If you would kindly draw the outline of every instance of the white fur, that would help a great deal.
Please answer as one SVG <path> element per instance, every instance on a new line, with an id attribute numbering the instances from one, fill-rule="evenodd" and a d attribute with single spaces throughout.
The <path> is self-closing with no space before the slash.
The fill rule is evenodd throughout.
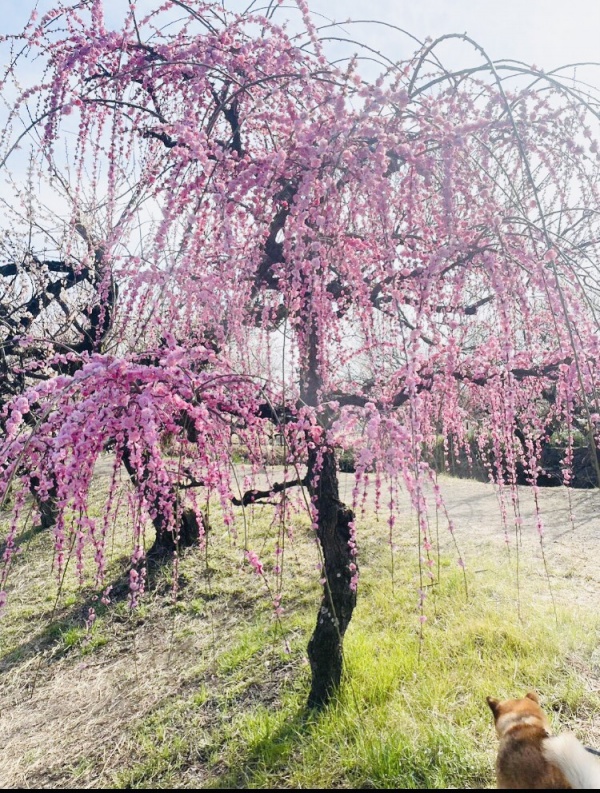
<path id="1" fill-rule="evenodd" d="M 585 748 L 572 733 L 564 733 L 558 736 L 550 737 L 544 740 L 542 750 L 545 758 L 554 765 L 559 767 L 573 789 L 600 789 L 600 760 L 589 752 Z"/>

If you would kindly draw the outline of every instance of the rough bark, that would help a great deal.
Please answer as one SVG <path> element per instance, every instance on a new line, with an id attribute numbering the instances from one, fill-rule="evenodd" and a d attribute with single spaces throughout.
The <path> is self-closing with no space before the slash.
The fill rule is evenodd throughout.
<path id="1" fill-rule="evenodd" d="M 325 706 L 340 686 L 343 668 L 343 639 L 356 603 L 356 591 L 351 588 L 353 573 L 349 564 L 356 563 L 349 544 L 351 536 L 350 525 L 354 517 L 353 512 L 340 501 L 337 466 L 334 450 L 326 446 L 310 449 L 308 456 L 306 482 L 312 501 L 317 511 L 317 537 L 322 549 L 324 566 L 323 575 L 325 581 L 315 629 L 308 645 L 308 654 L 312 675 L 312 682 L 307 705 L 312 708 L 321 708 Z M 301 398 L 304 403 L 316 408 L 319 404 L 323 384 L 320 370 L 318 332 L 313 321 L 307 328 L 307 353 L 301 375 Z M 328 422 L 327 414 L 321 411 L 321 421 Z"/>
<path id="2" fill-rule="evenodd" d="M 48 498 L 45 500 L 40 499 L 38 495 L 37 488 L 40 483 L 38 477 L 32 477 L 30 481 L 30 487 L 31 493 L 38 507 L 40 518 L 39 529 L 44 530 L 51 529 L 55 524 L 58 513 L 58 509 L 56 502 L 57 491 L 55 486 L 51 487 L 48 494 Z"/>
<path id="3" fill-rule="evenodd" d="M 181 515 L 178 532 L 176 535 L 171 531 L 164 529 L 159 515 L 153 522 L 156 530 L 155 539 L 147 554 L 149 559 L 159 559 L 166 556 L 172 556 L 176 550 L 193 546 L 198 543 L 201 535 L 201 527 L 194 509 L 186 508 L 181 511 Z M 202 526 L 206 529 L 205 521 L 201 515 Z"/>
<path id="4" fill-rule="evenodd" d="M 351 588 L 353 573 L 350 568 L 351 563 L 357 564 L 349 544 L 351 537 L 350 524 L 354 517 L 353 512 L 340 501 L 336 461 L 332 449 L 323 452 L 322 465 L 315 471 L 316 453 L 312 453 L 309 462 L 309 480 L 314 471 L 320 476 L 316 486 L 309 485 L 309 490 L 318 510 L 317 534 L 323 553 L 325 582 L 316 625 L 308 646 L 308 653 L 312 676 L 312 683 L 308 701 L 309 707 L 321 708 L 326 705 L 340 685 L 343 667 L 343 639 L 356 603 L 356 591 Z"/>

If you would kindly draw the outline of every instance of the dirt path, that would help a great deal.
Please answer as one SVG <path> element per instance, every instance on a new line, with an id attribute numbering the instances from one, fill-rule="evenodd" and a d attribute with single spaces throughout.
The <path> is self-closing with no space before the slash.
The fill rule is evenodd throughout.
<path id="1" fill-rule="evenodd" d="M 575 490 L 562 487 L 540 489 L 538 497 L 539 513 L 543 529 L 543 539 L 541 545 L 533 491 L 527 487 L 517 487 L 517 508 L 522 521 L 519 539 L 519 544 L 524 554 L 539 563 L 540 574 L 544 574 L 542 550 L 551 578 L 570 578 L 573 585 L 568 587 L 570 597 L 580 602 L 595 602 L 600 596 L 600 490 Z M 500 552 L 507 548 L 514 549 L 516 542 L 514 511 L 510 491 L 507 487 L 503 495 L 507 520 L 503 524 L 501 504 L 502 497 L 493 485 L 472 480 L 441 476 L 439 482 L 447 512 L 455 527 L 455 537 L 461 553 L 469 566 L 476 565 L 478 554 L 482 549 L 497 546 Z M 439 529 L 442 550 L 451 554 L 455 551 L 447 520 L 440 514 Z M 398 519 L 409 517 L 414 514 L 408 494 L 404 490 L 398 496 L 396 511 Z M 341 474 L 341 496 L 350 500 L 353 483 L 353 475 Z M 435 503 L 432 491 L 428 488 L 428 497 L 431 519 L 435 523 Z M 367 498 L 367 506 L 374 506 L 372 495 Z M 383 493 L 381 504 L 387 500 Z"/>

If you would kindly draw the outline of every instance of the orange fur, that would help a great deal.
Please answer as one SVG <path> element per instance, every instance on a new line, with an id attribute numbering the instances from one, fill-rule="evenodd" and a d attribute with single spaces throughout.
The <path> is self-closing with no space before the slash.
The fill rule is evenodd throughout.
<path id="1" fill-rule="evenodd" d="M 559 768 L 544 757 L 543 750 L 543 742 L 550 734 L 549 723 L 540 706 L 537 694 L 530 692 L 523 698 L 501 701 L 488 696 L 487 701 L 494 716 L 496 731 L 500 740 L 496 765 L 497 785 L 498 789 L 571 789 L 569 783 Z"/>

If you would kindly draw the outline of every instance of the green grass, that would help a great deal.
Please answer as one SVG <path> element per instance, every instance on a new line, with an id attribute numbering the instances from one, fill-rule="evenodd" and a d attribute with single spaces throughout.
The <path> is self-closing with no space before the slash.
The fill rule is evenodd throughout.
<path id="1" fill-rule="evenodd" d="M 127 658 L 130 700 L 136 716 L 122 726 L 118 703 L 124 689 L 116 688 L 110 746 L 89 742 L 66 754 L 60 768 L 42 768 L 28 781 L 39 786 L 94 786 L 128 788 L 473 788 L 493 786 L 496 742 L 486 696 L 513 697 L 535 688 L 556 727 L 585 718 L 600 706 L 591 654 L 597 642 L 600 620 L 593 606 L 554 610 L 545 578 L 538 567 L 521 558 L 520 600 L 517 604 L 515 568 L 495 551 L 477 552 L 477 571 L 467 570 L 468 598 L 461 569 L 447 557 L 440 560 L 441 580 L 426 588 L 425 623 L 419 622 L 417 554 L 410 541 L 414 529 L 400 530 L 392 580 L 385 524 L 373 521 L 361 544 L 361 575 L 358 604 L 345 640 L 345 680 L 336 700 L 320 715 L 304 710 L 311 676 L 305 653 L 320 598 L 312 536 L 302 519 L 297 520 L 284 564 L 284 616 L 276 621 L 264 582 L 243 563 L 243 542 L 233 543 L 215 516 L 207 550 L 187 551 L 178 564 L 179 591 L 173 596 L 171 567 L 159 570 L 141 606 L 132 612 L 124 599 L 102 607 L 92 586 L 80 593 L 74 575 L 67 575 L 58 598 L 49 565 L 51 538 L 40 532 L 28 539 L 28 556 L 16 557 L 7 616 L 0 622 L 0 667 L 21 680 L 39 676 L 42 688 L 55 673 L 70 669 L 75 687 L 81 665 L 101 668 L 103 687 L 111 682 L 111 664 Z M 251 546 L 259 551 L 271 583 L 275 541 L 269 508 L 255 508 L 247 525 Z M 139 647 L 152 648 L 159 638 L 168 646 L 169 686 L 162 690 L 138 660 Z M 127 542 L 117 531 L 108 580 L 119 581 L 126 566 Z M 570 579 L 553 583 L 558 603 L 569 600 Z M 91 631 L 84 626 L 91 604 L 98 617 Z M 94 718 L 100 726 L 104 713 L 89 715 L 88 734 L 94 734 Z M 40 753 L 29 748 L 24 762 Z"/>
<path id="2" fill-rule="evenodd" d="M 345 641 L 346 680 L 337 700 L 322 715 L 304 712 L 309 674 L 304 661 L 304 643 L 312 622 L 312 614 L 295 621 L 305 625 L 287 657 L 276 630 L 262 620 L 243 630 L 217 657 L 213 676 L 200 697 L 181 698 L 154 712 L 139 728 L 137 761 L 113 780 L 118 787 L 167 787 L 179 784 L 190 773 L 202 776 L 203 788 L 333 788 L 344 787 L 405 788 L 492 787 L 495 739 L 485 698 L 520 696 L 533 687 L 541 692 L 548 713 L 574 714 L 599 706 L 597 694 L 587 692 L 584 681 L 569 659 L 574 652 L 580 660 L 588 656 L 596 642 L 597 617 L 559 611 L 557 622 L 549 599 L 539 596 L 535 605 L 529 600 L 541 583 L 533 577 L 524 583 L 527 601 L 523 622 L 518 617 L 513 588 L 513 570 L 502 564 L 496 571 L 470 576 L 471 597 L 466 601 L 459 569 L 446 569 L 429 608 L 432 612 L 421 637 L 416 611 L 412 564 L 408 560 L 396 575 L 408 583 L 395 588 L 373 568 L 365 564 L 363 583 L 367 594 L 360 599 Z"/>

